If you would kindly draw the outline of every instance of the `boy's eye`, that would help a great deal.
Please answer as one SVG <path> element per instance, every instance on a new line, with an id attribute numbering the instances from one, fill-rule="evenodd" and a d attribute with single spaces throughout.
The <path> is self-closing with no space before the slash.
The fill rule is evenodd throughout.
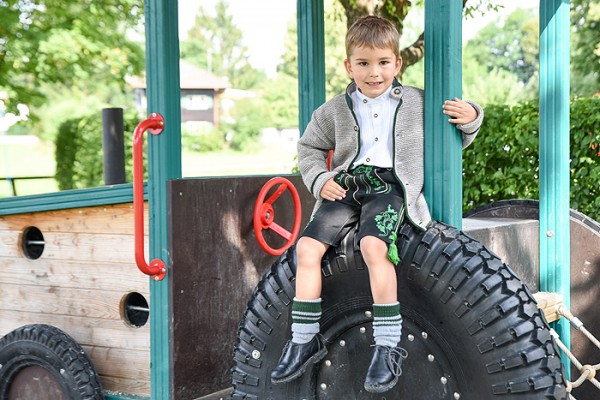
<path id="1" fill-rule="evenodd" d="M 367 62 L 361 61 L 363 62 L 359 62 L 358 65 L 361 66 L 366 66 L 368 65 Z"/>

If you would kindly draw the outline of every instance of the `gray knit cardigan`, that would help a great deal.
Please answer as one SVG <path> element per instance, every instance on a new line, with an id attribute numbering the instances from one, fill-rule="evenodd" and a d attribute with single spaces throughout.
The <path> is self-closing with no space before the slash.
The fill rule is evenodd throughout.
<path id="1" fill-rule="evenodd" d="M 345 93 L 336 96 L 314 111 L 312 118 L 298 144 L 299 167 L 304 183 L 317 200 L 314 211 L 323 203 L 320 193 L 326 181 L 349 169 L 359 153 L 360 141 L 360 130 L 353 110 L 350 95 L 357 88 L 353 81 Z M 420 89 L 408 86 L 403 86 L 396 81 L 390 95 L 399 100 L 400 104 L 395 111 L 393 143 L 394 149 L 394 173 L 403 190 L 407 207 L 407 217 L 412 224 L 424 230 L 430 225 L 432 220 L 424 195 L 424 147 L 423 143 L 424 133 L 424 92 Z M 481 125 L 483 118 L 483 109 L 475 103 L 469 102 L 476 110 L 478 115 L 474 122 L 456 127 L 462 131 L 463 148 L 467 147 L 474 139 Z M 327 158 L 330 149 L 334 150 L 330 172 L 327 167 Z"/>

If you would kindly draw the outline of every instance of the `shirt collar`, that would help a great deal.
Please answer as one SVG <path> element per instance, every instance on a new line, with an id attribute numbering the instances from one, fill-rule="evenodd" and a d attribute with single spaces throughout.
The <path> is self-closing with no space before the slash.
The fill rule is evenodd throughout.
<path id="1" fill-rule="evenodd" d="M 375 98 L 371 98 L 366 96 L 358 90 L 355 91 L 355 95 L 357 96 L 358 100 L 366 104 L 377 104 L 388 100 L 389 97 L 392 89 L 392 85 L 389 85 L 391 86 L 387 88 L 385 92 Z"/>

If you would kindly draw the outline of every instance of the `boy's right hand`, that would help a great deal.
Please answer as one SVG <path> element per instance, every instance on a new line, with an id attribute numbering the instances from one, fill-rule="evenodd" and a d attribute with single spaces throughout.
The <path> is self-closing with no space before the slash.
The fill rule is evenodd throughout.
<path id="1" fill-rule="evenodd" d="M 324 199 L 331 201 L 341 200 L 346 196 L 346 192 L 339 184 L 335 182 L 334 178 L 327 181 L 320 192 L 320 196 Z"/>

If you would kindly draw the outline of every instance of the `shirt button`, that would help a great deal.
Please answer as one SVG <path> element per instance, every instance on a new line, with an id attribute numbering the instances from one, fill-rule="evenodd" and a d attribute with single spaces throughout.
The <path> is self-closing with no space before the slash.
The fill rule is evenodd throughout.
<path id="1" fill-rule="evenodd" d="M 358 129 L 358 127 L 356 126 L 354 126 L 354 131 L 357 131 Z"/>
<path id="2" fill-rule="evenodd" d="M 374 137 L 376 138 L 373 140 L 378 141 L 378 137 Z"/>
<path id="3" fill-rule="evenodd" d="M 366 158 L 366 162 L 370 162 L 370 158 Z"/>
<path id="4" fill-rule="evenodd" d="M 378 116 L 379 115 L 375 113 L 374 116 L 374 118 L 377 118 Z"/>
<path id="5" fill-rule="evenodd" d="M 367 99 L 363 99 L 363 103 L 367 104 L 365 103 L 367 103 Z"/>

